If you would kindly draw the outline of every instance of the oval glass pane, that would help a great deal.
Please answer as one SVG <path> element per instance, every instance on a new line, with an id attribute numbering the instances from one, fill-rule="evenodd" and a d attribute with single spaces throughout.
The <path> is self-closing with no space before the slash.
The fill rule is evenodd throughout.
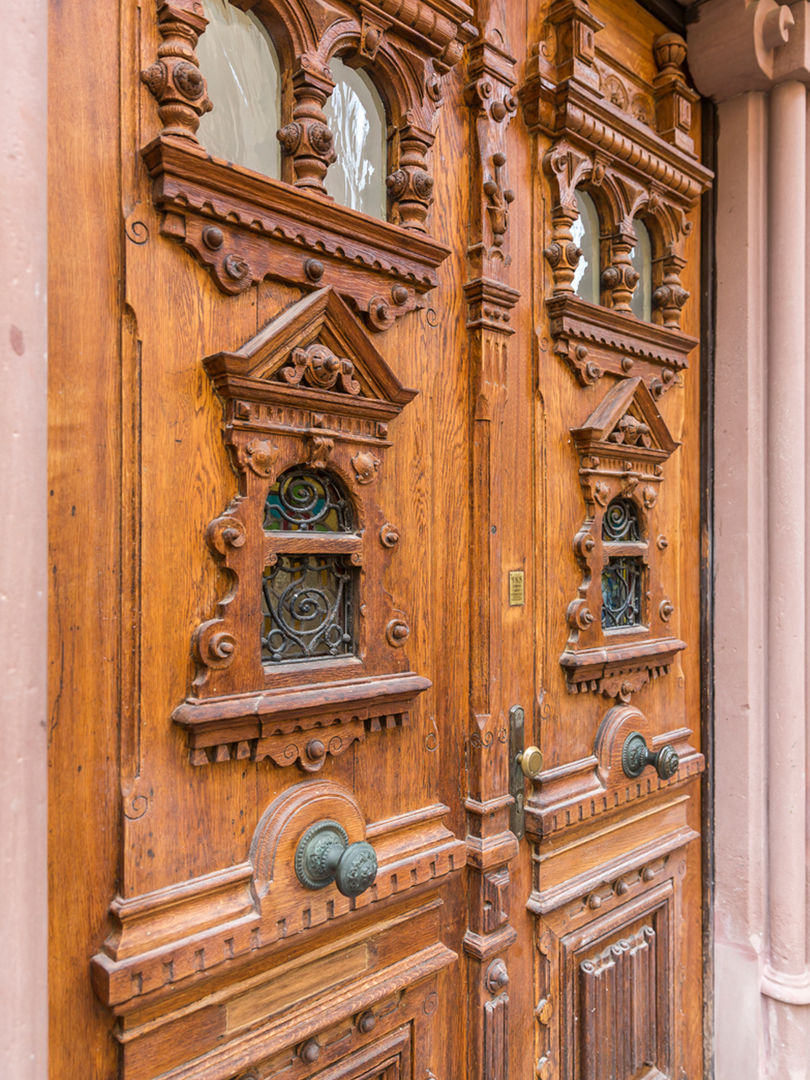
<path id="1" fill-rule="evenodd" d="M 385 179 L 387 160 L 386 120 L 384 106 L 376 89 L 363 71 L 350 68 L 338 58 L 333 58 L 329 64 L 336 87 L 324 107 L 329 127 L 333 133 L 336 160 L 328 169 L 325 182 L 326 190 L 338 203 L 384 220 L 387 206 Z"/>
<path id="2" fill-rule="evenodd" d="M 599 218 L 594 202 L 586 192 L 575 191 L 579 214 L 572 227 L 573 241 L 583 250 L 572 281 L 574 292 L 583 299 L 598 304 L 600 299 L 599 278 Z"/>
<path id="3" fill-rule="evenodd" d="M 631 309 L 638 318 L 645 321 L 651 321 L 652 285 L 652 256 L 650 235 L 645 225 L 640 221 L 634 221 L 634 228 L 637 240 L 631 256 L 632 262 L 639 275 L 639 279 L 631 299 Z"/>
<path id="4" fill-rule="evenodd" d="M 198 134 L 201 143 L 210 154 L 275 178 L 280 176 L 280 148 L 276 133 L 281 124 L 280 73 L 277 55 L 266 29 L 253 13 L 240 11 L 225 0 L 205 0 L 205 11 L 209 24 L 197 47 L 200 68 L 206 79 L 213 110 L 201 118 Z"/>

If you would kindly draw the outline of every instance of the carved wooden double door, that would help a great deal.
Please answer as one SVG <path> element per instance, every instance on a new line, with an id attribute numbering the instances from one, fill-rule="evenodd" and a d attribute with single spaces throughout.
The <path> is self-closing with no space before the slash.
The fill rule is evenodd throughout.
<path id="1" fill-rule="evenodd" d="M 53 8 L 55 94 L 52 119 L 62 132 L 53 179 L 53 673 L 52 1074 L 130 1080 L 629 1080 L 702 1077 L 699 431 L 699 200 L 711 177 L 698 160 L 700 111 L 685 74 L 685 45 L 632 0 L 556 0 L 528 5 L 489 0 L 153 0 Z M 74 271 L 78 239 L 95 284 Z"/>

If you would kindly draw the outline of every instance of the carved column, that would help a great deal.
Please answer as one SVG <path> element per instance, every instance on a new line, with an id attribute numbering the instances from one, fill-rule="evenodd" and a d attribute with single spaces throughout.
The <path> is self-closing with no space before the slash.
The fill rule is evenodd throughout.
<path id="1" fill-rule="evenodd" d="M 207 95 L 206 81 L 200 71 L 195 49 L 197 42 L 207 25 L 200 0 L 158 0 L 158 28 L 162 38 L 156 62 L 141 72 L 142 80 L 157 100 L 159 116 L 164 126 L 162 135 L 197 142 L 196 134 L 201 116 L 212 109 L 212 105 Z"/>
<path id="2" fill-rule="evenodd" d="M 468 743 L 467 858 L 469 876 L 468 927 L 463 943 L 467 961 L 468 1031 L 466 1076 L 473 1080 L 507 1080 L 509 1043 L 508 950 L 517 934 L 509 923 L 510 887 L 508 864 L 517 852 L 517 842 L 509 827 L 507 704 L 499 692 L 503 571 L 500 551 L 501 485 L 495 482 L 505 398 L 511 311 L 520 295 L 503 280 L 510 261 L 508 250 L 509 207 L 514 196 L 508 186 L 505 130 L 517 107 L 512 94 L 515 61 L 496 41 L 489 28 L 489 4 L 481 3 L 478 9 L 480 34 L 468 53 L 468 84 L 465 91 L 474 126 L 471 178 L 471 241 L 468 251 L 468 281 L 465 287 L 471 359 L 471 399 L 473 412 L 472 493 L 473 562 L 480 570 L 472 577 L 471 686 L 472 728 Z"/>
<path id="3" fill-rule="evenodd" d="M 639 279 L 639 273 L 632 264 L 632 253 L 636 242 L 635 233 L 629 228 L 622 228 L 611 238 L 611 264 L 603 270 L 601 277 L 601 287 L 608 297 L 612 308 L 618 311 L 631 311 L 631 298 Z"/>
<path id="4" fill-rule="evenodd" d="M 300 66 L 293 76 L 293 93 L 295 101 L 292 122 L 281 128 L 277 134 L 283 154 L 292 160 L 292 182 L 298 187 L 326 196 L 325 178 L 328 167 L 336 158 L 333 143 L 333 136 L 327 124 L 323 107 L 334 88 L 334 83 L 326 69 L 315 59 L 305 54 L 300 57 Z"/>
<path id="5" fill-rule="evenodd" d="M 391 220 L 407 228 L 425 232 L 425 224 L 429 207 L 432 201 L 434 180 L 427 170 L 427 154 L 433 142 L 433 136 L 426 126 L 417 122 L 407 113 L 398 130 L 399 150 L 399 167 L 386 178 L 386 182 L 391 208 Z"/>

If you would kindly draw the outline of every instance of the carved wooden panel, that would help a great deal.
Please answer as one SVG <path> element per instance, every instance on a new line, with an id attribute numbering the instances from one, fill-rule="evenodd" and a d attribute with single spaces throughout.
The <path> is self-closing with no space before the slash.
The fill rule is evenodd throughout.
<path id="1" fill-rule="evenodd" d="M 173 1032 L 197 1031 L 193 1057 L 203 1053 L 205 1064 L 191 1068 L 179 1059 L 170 1076 L 232 1076 L 236 1062 L 263 1063 L 256 1077 L 274 1076 L 282 1058 L 294 1077 L 308 1072 L 301 1066 L 343 1057 L 353 1047 L 346 1030 L 362 1041 L 386 1021 L 402 1022 L 417 985 L 425 1003 L 431 977 L 455 960 L 455 953 L 439 942 L 437 884 L 462 870 L 465 846 L 446 828 L 447 807 L 430 806 L 395 819 L 367 824 L 351 793 L 338 785 L 318 780 L 291 787 L 268 808 L 255 830 L 249 861 L 139 897 L 117 898 L 110 907 L 114 930 L 91 966 L 96 994 L 122 1019 L 121 1039 L 134 1077 L 141 1076 L 147 1062 L 171 1063 Z M 325 819 L 339 822 L 351 843 L 364 839 L 374 847 L 379 866 L 372 888 L 352 899 L 340 894 L 334 884 L 317 891 L 306 890 L 296 877 L 295 856 L 298 841 L 309 826 Z M 303 1002 L 295 1019 L 288 1014 L 297 979 L 302 987 L 329 989 L 328 1005 Z M 378 1067 L 400 1069 L 402 1078 L 410 1076 L 408 1056 L 397 1053 Z M 209 995 L 216 986 L 220 1019 L 212 1026 L 201 1020 L 210 1013 Z M 308 944 L 297 960 L 289 961 L 289 950 L 297 938 Z M 159 1002 L 161 1021 L 140 1027 Z M 376 1069 L 378 1060 L 372 1053 L 354 1063 Z M 339 1037 L 328 1034 L 337 1022 Z"/>
<path id="2" fill-rule="evenodd" d="M 686 56 L 686 43 L 676 34 L 661 34 L 652 46 L 657 73 L 649 85 L 597 44 L 605 23 L 590 10 L 587 0 L 554 0 L 548 11 L 545 34 L 535 48 L 520 95 L 529 128 L 552 139 L 541 160 L 552 187 L 552 237 L 544 252 L 553 276 L 553 292 L 547 299 L 555 353 L 570 365 L 583 385 L 595 382 L 606 373 L 640 375 L 656 395 L 672 386 L 697 341 L 680 331 L 681 311 L 689 295 L 680 282 L 685 263 L 684 240 L 692 228 L 686 216 L 710 181 L 710 174 L 697 160 L 691 135 L 692 107 L 696 99 L 681 70 Z M 600 306 L 576 297 L 572 283 L 581 254 L 571 229 L 578 216 L 576 188 L 587 191 L 595 203 L 601 224 Z M 632 315 L 630 301 L 640 277 L 630 258 L 636 242 L 633 223 L 636 218 L 646 225 L 652 241 L 652 323 L 643 323 Z"/>
<path id="3" fill-rule="evenodd" d="M 633 849 L 634 826 L 580 831 L 581 842 L 589 837 L 593 853 L 589 868 L 574 881 L 566 867 L 570 845 L 562 842 L 553 849 L 536 849 L 535 888 L 528 906 L 537 914 L 536 1020 L 539 1052 L 535 1074 L 542 1080 L 679 1080 L 683 1046 L 683 974 L 676 965 L 684 947 L 684 882 L 687 854 L 697 835 L 686 823 L 685 799 L 658 800 L 645 814 L 646 844 Z"/>
<path id="4" fill-rule="evenodd" d="M 671 631 L 675 608 L 662 581 L 668 538 L 656 528 L 656 507 L 664 474 L 664 463 L 678 447 L 640 376 L 617 382 L 582 426 L 571 431 L 580 459 L 579 477 L 587 508 L 586 517 L 574 540 L 574 550 L 583 575 L 577 598 L 568 606 L 569 639 L 560 660 L 572 692 L 596 691 L 625 702 L 651 679 L 667 672 L 676 654 L 686 646 Z M 616 557 L 633 561 L 638 605 L 628 626 L 606 626 L 604 578 Z M 620 542 L 611 541 L 610 513 L 615 507 L 627 534 L 632 524 L 632 536 L 615 533 Z"/>
<path id="5" fill-rule="evenodd" d="M 157 100 L 162 132 L 143 149 L 157 207 L 164 212 L 163 234 L 177 240 L 209 269 L 222 292 L 237 293 L 268 276 L 307 287 L 333 285 L 361 311 L 375 329 L 386 329 L 400 315 L 421 305 L 421 296 L 436 285 L 436 269 L 449 251 L 424 237 L 434 184 L 428 155 L 434 140 L 433 120 L 442 102 L 442 78 L 461 58 L 463 44 L 472 37 L 471 8 L 457 0 L 419 0 L 404 6 L 397 0 L 382 0 L 356 5 L 335 0 L 252 0 L 236 5 L 254 12 L 273 39 L 282 69 L 282 126 L 278 132 L 284 163 L 282 183 L 207 155 L 196 136 L 200 116 L 218 104 L 210 100 L 194 47 L 208 24 L 200 0 L 157 0 L 160 44 L 156 61 L 142 72 L 142 80 Z M 335 158 L 334 141 L 323 108 L 334 88 L 328 62 L 336 55 L 367 72 L 384 100 L 389 128 L 387 181 L 390 222 L 379 222 L 335 204 L 327 197 L 323 178 Z"/>
<path id="6" fill-rule="evenodd" d="M 648 717 L 636 707 L 617 705 L 606 713 L 597 730 L 592 754 L 543 773 L 541 784 L 536 786 L 526 808 L 526 825 L 528 833 L 538 838 L 547 837 L 587 820 L 607 815 L 619 808 L 644 799 L 667 788 L 677 786 L 703 772 L 705 765 L 704 756 L 697 751 L 692 743 L 694 733 L 688 728 L 669 729 L 658 733 Z M 648 746 L 654 749 L 670 744 L 678 755 L 678 768 L 671 777 L 664 779 L 652 768 L 647 768 L 635 779 L 627 778 L 622 766 L 622 749 L 627 736 L 636 731 L 643 735 Z"/>
<path id="7" fill-rule="evenodd" d="M 430 682 L 408 670 L 403 648 L 411 630 L 403 613 L 394 608 L 381 580 L 400 536 L 374 498 L 375 483 L 388 445 L 389 425 L 416 392 L 403 388 L 372 344 L 365 330 L 334 291 L 327 287 L 300 300 L 237 351 L 208 357 L 204 364 L 224 404 L 224 436 L 240 481 L 239 496 L 208 526 L 208 545 L 233 582 L 219 605 L 218 615 L 201 623 L 193 637 L 198 669 L 190 697 L 174 711 L 174 720 L 187 730 L 193 765 L 246 758 L 298 765 L 310 773 L 372 732 L 407 724 L 409 704 Z M 336 532 L 337 525 L 316 526 L 327 531 L 291 531 L 316 499 L 328 510 L 326 491 L 318 477 L 338 492 L 353 523 L 349 531 Z M 329 570 L 301 570 L 324 552 L 323 566 L 336 565 L 342 589 L 352 590 L 352 602 L 340 626 L 320 583 Z M 274 603 L 265 582 L 289 564 L 292 581 L 283 594 L 286 618 L 261 611 L 259 602 Z M 300 636 L 320 620 L 325 627 L 317 654 L 308 654 Z M 284 510 L 285 479 L 299 468 L 303 478 L 290 486 L 292 503 Z M 287 662 L 278 641 L 296 641 L 301 656 Z M 273 532 L 275 522 L 288 529 Z"/>

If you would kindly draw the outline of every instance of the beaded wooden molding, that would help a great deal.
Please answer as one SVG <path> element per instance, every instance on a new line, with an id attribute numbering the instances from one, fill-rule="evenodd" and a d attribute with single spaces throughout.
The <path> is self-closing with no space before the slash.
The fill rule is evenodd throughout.
<path id="1" fill-rule="evenodd" d="M 549 9 L 546 35 L 535 47 L 520 95 L 528 127 L 552 140 L 541 161 L 552 188 L 552 238 L 543 252 L 552 272 L 553 290 L 547 299 L 556 353 L 571 366 L 582 384 L 593 383 L 605 373 L 640 375 L 657 395 L 669 388 L 697 342 L 680 331 L 680 313 L 689 295 L 679 281 L 685 264 L 684 240 L 692 228 L 687 216 L 713 175 L 698 162 L 690 133 L 695 93 L 687 84 L 682 69 L 686 54 L 686 43 L 676 34 L 660 35 L 653 48 L 657 73 L 651 87 L 599 49 L 595 41 L 604 24 L 592 14 L 586 0 L 556 0 Z M 572 284 L 581 251 L 573 239 L 572 227 L 578 216 L 576 189 L 586 190 L 595 202 L 601 223 L 601 306 L 575 297 Z M 652 247 L 653 323 L 642 323 L 632 314 L 630 301 L 639 277 L 630 259 L 635 242 L 633 219 L 641 219 L 649 230 Z"/>
<path id="2" fill-rule="evenodd" d="M 397 317 L 421 305 L 421 296 L 437 285 L 437 268 L 450 252 L 425 234 L 433 187 L 429 159 L 435 114 L 442 104 L 442 77 L 461 59 L 464 43 L 474 37 L 470 8 L 459 0 L 365 0 L 360 4 L 331 0 L 239 0 L 237 7 L 252 11 L 266 26 L 274 42 L 283 72 L 281 145 L 283 165 L 280 182 L 208 155 L 196 137 L 200 116 L 213 108 L 194 48 L 207 23 L 200 0 L 156 0 L 160 42 L 156 61 L 142 72 L 143 81 L 157 101 L 162 130 L 143 150 L 156 205 L 163 213 L 162 233 L 177 240 L 207 268 L 223 293 L 238 293 L 267 276 L 308 288 L 333 285 L 378 331 L 388 328 Z M 388 120 L 388 221 L 380 221 L 335 204 L 327 195 L 323 180 L 335 153 L 323 106 L 334 88 L 328 63 L 335 55 L 366 71 L 383 98 Z"/>
<path id="3" fill-rule="evenodd" d="M 667 545 L 666 536 L 655 536 L 654 519 L 665 462 L 679 445 L 672 437 L 644 381 L 638 376 L 618 381 L 582 426 L 571 431 L 580 460 L 579 476 L 587 508 L 586 517 L 573 543 L 583 577 L 576 597 L 568 607 L 569 638 L 560 659 L 571 693 L 596 691 L 624 702 L 653 678 L 666 673 L 677 653 L 686 646 L 669 631 L 675 608 L 666 593 L 660 576 Z M 643 565 L 641 590 L 642 624 L 617 630 L 602 628 L 602 573 L 611 555 L 636 555 Z M 618 550 L 617 544 L 606 545 L 603 526 L 608 506 L 619 496 L 634 506 L 641 532 L 639 540 Z"/>
<path id="4" fill-rule="evenodd" d="M 381 582 L 400 535 L 386 518 L 374 494 L 388 441 L 388 426 L 416 393 L 403 387 L 374 347 L 366 331 L 336 292 L 327 287 L 296 302 L 235 352 L 207 357 L 203 363 L 224 405 L 224 438 L 239 478 L 239 495 L 207 528 L 208 545 L 231 582 L 213 618 L 201 622 L 192 639 L 198 668 L 189 697 L 175 711 L 172 718 L 187 731 L 191 763 L 199 765 L 236 759 L 271 760 L 281 766 L 297 763 L 310 773 L 372 732 L 405 725 L 412 700 L 432 684 L 409 669 L 403 647 L 411 633 L 404 613 L 395 609 Z M 263 614 L 260 606 L 265 568 L 276 564 L 280 552 L 319 553 L 324 533 L 265 531 L 263 522 L 268 495 L 275 480 L 293 466 L 339 481 L 350 503 L 356 527 L 348 533 L 330 534 L 330 549 L 352 564 L 356 593 L 353 621 L 356 644 L 351 654 L 306 657 L 289 662 L 271 663 L 262 657 Z"/>

